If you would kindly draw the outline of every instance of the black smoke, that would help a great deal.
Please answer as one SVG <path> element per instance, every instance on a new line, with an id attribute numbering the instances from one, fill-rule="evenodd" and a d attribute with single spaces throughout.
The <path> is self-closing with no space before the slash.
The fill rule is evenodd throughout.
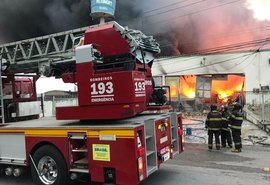
<path id="1" fill-rule="evenodd" d="M 241 31 L 263 26 L 265 22 L 262 23 L 253 19 L 252 12 L 245 7 L 246 0 L 235 1 L 235 3 L 221 6 L 229 1 L 221 0 L 121 0 L 117 0 L 115 20 L 122 25 L 141 30 L 148 35 L 154 35 L 161 45 L 163 55 L 193 53 L 203 49 L 215 47 L 222 45 L 245 41 L 256 38 L 263 33 L 241 33 Z M 96 24 L 98 22 L 90 18 L 90 0 L 0 0 L 0 44 L 26 39 L 49 34 Z M 212 9 L 210 7 L 217 7 Z"/>
<path id="2" fill-rule="evenodd" d="M 80 0 L 1 0 L 0 7 L 0 23 L 1 27 L 0 32 L 0 43 L 10 42 L 25 39 L 48 34 L 62 31 L 91 24 L 89 16 L 89 2 Z"/>
<path id="3" fill-rule="evenodd" d="M 92 20 L 90 16 L 90 0 L 0 0 L 0 44 L 44 35 L 68 30 L 72 29 L 91 25 L 97 23 L 97 21 Z M 119 19 L 123 22 L 127 22 L 131 20 L 135 17 L 140 15 L 140 10 L 136 9 L 136 5 L 135 1 L 123 0 L 118 0 L 117 5 L 116 20 Z M 134 7 L 135 9 L 130 8 Z"/>

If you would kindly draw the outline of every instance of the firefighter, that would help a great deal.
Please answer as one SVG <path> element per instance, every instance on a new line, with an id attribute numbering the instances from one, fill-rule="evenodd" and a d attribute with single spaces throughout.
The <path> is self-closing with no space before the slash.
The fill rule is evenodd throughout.
<path id="1" fill-rule="evenodd" d="M 219 139 L 220 134 L 222 118 L 221 113 L 217 111 L 217 106 L 213 104 L 212 106 L 211 104 L 211 111 L 208 113 L 207 118 L 205 122 L 205 128 L 209 129 L 208 130 L 208 148 L 211 150 L 213 147 L 213 134 L 215 137 L 216 149 L 219 150 L 220 150 L 220 137 Z"/>
<path id="2" fill-rule="evenodd" d="M 228 145 L 228 147 L 232 148 L 232 141 L 231 132 L 229 126 L 229 115 L 230 117 L 228 110 L 229 109 L 225 106 L 222 106 L 221 115 L 222 113 L 222 122 L 221 137 L 221 141 L 222 147 L 226 147 L 226 141 Z"/>
<path id="3" fill-rule="evenodd" d="M 231 127 L 233 140 L 235 147 L 235 149 L 231 151 L 233 152 L 237 152 L 237 153 L 241 152 L 242 145 L 241 136 L 241 128 L 243 120 L 242 107 L 239 103 L 235 103 L 233 107 L 232 114 L 231 114 L 229 119 L 231 124 L 230 129 Z"/>

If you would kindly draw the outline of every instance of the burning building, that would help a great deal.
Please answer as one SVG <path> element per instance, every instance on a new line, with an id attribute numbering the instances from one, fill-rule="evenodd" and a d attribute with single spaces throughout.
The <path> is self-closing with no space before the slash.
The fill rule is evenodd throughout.
<path id="1" fill-rule="evenodd" d="M 173 101 L 177 101 L 186 102 L 192 106 L 207 106 L 213 103 L 217 104 L 220 108 L 221 105 L 227 105 L 237 101 L 243 103 L 244 98 L 245 84 L 245 76 L 240 74 L 241 75 L 235 75 L 191 75 L 169 76 L 165 77 L 165 84 L 171 87 L 170 95 Z"/>
<path id="2" fill-rule="evenodd" d="M 215 103 L 219 106 L 229 104 L 236 101 L 242 104 L 246 103 L 252 103 L 253 99 L 245 98 L 245 92 L 248 91 L 258 90 L 259 91 L 266 87 L 270 87 L 270 72 L 269 74 L 270 66 L 270 50 L 265 50 L 261 51 L 238 52 L 224 53 L 208 54 L 204 55 L 188 56 L 172 57 L 159 59 L 153 66 L 153 74 L 163 80 L 163 85 L 168 85 L 171 89 L 171 96 L 173 101 L 177 101 L 182 106 L 196 108 L 200 110 L 205 107 L 208 107 L 211 103 Z"/>

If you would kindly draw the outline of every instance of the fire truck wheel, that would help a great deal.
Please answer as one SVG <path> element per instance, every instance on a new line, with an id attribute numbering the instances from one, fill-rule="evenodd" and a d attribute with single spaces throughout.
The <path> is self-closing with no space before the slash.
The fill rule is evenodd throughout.
<path id="1" fill-rule="evenodd" d="M 68 184 L 68 172 L 66 163 L 64 158 L 58 150 L 54 147 L 49 145 L 46 145 L 41 147 L 34 153 L 33 158 L 35 165 L 31 162 L 31 172 L 33 180 L 34 181 L 36 185 L 63 185 Z"/>

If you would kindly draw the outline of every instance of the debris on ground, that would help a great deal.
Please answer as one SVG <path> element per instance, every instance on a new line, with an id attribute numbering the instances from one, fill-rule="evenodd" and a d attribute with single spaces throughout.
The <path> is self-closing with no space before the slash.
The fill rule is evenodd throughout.
<path id="1" fill-rule="evenodd" d="M 206 115 L 208 114 L 197 112 L 190 112 L 183 114 L 183 127 L 185 138 L 185 142 L 190 143 L 207 143 L 208 138 L 207 129 L 205 129 L 205 123 Z M 242 125 L 242 141 L 243 145 L 257 145 L 270 146 L 270 137 L 266 132 L 259 128 L 257 126 L 250 122 L 245 120 Z"/>

